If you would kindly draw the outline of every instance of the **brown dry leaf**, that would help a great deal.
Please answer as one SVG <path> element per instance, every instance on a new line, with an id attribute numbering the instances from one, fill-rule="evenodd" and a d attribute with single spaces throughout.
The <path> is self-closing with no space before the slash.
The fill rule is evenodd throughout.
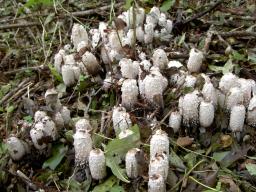
<path id="1" fill-rule="evenodd" d="M 187 136 L 185 137 L 179 137 L 177 140 L 177 145 L 183 146 L 184 147 L 189 146 L 193 143 L 194 139 L 195 138 L 191 138 Z"/>
<path id="2" fill-rule="evenodd" d="M 229 176 L 221 176 L 219 181 L 223 184 L 228 185 L 229 187 L 229 191 L 232 192 L 238 192 L 242 191 L 240 189 L 235 183 Z"/>
<path id="3" fill-rule="evenodd" d="M 117 30 L 121 30 L 125 28 L 127 26 L 126 22 L 119 18 L 115 18 L 114 20 L 115 26 Z"/>
<path id="4" fill-rule="evenodd" d="M 221 135 L 221 145 L 223 148 L 227 148 L 227 147 L 231 146 L 231 145 L 233 142 L 233 140 L 231 136 L 229 135 Z"/>

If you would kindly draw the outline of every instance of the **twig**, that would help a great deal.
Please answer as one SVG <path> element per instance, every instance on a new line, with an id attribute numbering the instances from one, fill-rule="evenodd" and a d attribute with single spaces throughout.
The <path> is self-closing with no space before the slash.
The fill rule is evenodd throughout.
<path id="1" fill-rule="evenodd" d="M 208 189 L 213 191 L 220 192 L 219 190 L 215 189 L 204 184 L 195 179 L 194 177 L 190 176 L 189 175 L 189 179 L 193 180 L 193 181 L 202 186 Z"/>
<path id="2" fill-rule="evenodd" d="M 208 52 L 210 44 L 211 44 L 212 38 L 213 36 L 212 25 L 209 30 L 208 30 L 206 35 L 205 42 L 204 46 L 203 51 L 205 54 Z"/>
<path id="3" fill-rule="evenodd" d="M 71 12 L 71 15 L 76 16 L 81 16 L 90 15 L 96 13 L 98 13 L 100 11 L 104 11 L 110 9 L 112 5 L 107 5 L 105 6 L 104 6 L 93 9 L 83 11 Z M 122 6 L 124 4 L 122 3 L 118 3 L 114 5 L 115 8 L 118 7 Z"/>
<path id="4" fill-rule="evenodd" d="M 242 31 L 231 31 L 229 32 L 219 32 L 218 34 L 223 37 L 256 37 L 256 32 Z"/>
<path id="5" fill-rule="evenodd" d="M 206 160 L 202 160 L 200 161 L 193 166 L 183 177 L 175 186 L 171 188 L 171 192 L 172 191 L 180 185 L 187 176 L 189 176 L 192 171 L 198 166 Z"/>
<path id="6" fill-rule="evenodd" d="M 210 12 L 214 9 L 225 0 L 220 0 L 218 1 L 207 9 L 202 12 L 199 13 L 195 15 L 187 20 L 182 23 L 185 24 L 186 24 L 203 16 L 209 12 Z"/>
<path id="7" fill-rule="evenodd" d="M 0 101 L 0 105 L 1 105 L 11 97 L 12 97 L 13 93 L 14 94 L 19 90 L 31 80 L 28 78 L 26 79 L 25 79 L 15 88 L 11 90 L 13 91 L 11 91 L 3 97 Z"/>
<path id="8" fill-rule="evenodd" d="M 9 29 L 17 28 L 21 28 L 34 26 L 38 26 L 41 24 L 37 22 L 27 22 L 25 23 L 10 24 L 2 25 L 0 25 L 0 30 Z"/>
<path id="9" fill-rule="evenodd" d="M 29 187 L 30 188 L 33 190 L 37 190 L 39 188 L 34 184 L 33 184 L 31 180 L 22 172 L 19 170 L 17 170 L 16 174 L 20 179 L 21 177 L 21 180 L 25 182 Z"/>
<path id="10" fill-rule="evenodd" d="M 219 0 L 207 9 L 197 14 L 196 14 L 190 18 L 186 19 L 188 20 L 179 21 L 175 23 L 173 29 L 177 32 L 181 31 L 184 27 L 185 26 L 189 23 L 203 16 L 209 12 L 210 12 L 214 9 L 225 0 Z"/>
<path id="11" fill-rule="evenodd" d="M 4 72 L 5 75 L 9 75 L 19 73 L 17 72 L 22 72 L 28 70 L 37 71 L 47 69 L 49 68 L 47 66 L 39 65 L 41 66 L 27 67 L 21 68 L 10 71 Z"/>
<path id="12" fill-rule="evenodd" d="M 182 53 L 172 52 L 167 52 L 168 58 L 171 59 L 186 59 L 190 56 L 189 55 L 185 53 L 186 54 Z"/>

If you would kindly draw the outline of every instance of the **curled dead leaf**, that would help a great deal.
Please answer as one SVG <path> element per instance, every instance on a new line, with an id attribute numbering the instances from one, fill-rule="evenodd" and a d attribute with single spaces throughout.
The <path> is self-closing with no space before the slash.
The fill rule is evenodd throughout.
<path id="1" fill-rule="evenodd" d="M 227 147 L 231 146 L 231 145 L 233 142 L 233 140 L 231 136 L 229 135 L 221 135 L 221 145 L 223 148 L 227 148 Z"/>
<path id="2" fill-rule="evenodd" d="M 194 139 L 195 138 L 191 138 L 187 136 L 185 137 L 179 137 L 177 140 L 177 145 L 184 147 L 189 146 L 193 143 Z"/>

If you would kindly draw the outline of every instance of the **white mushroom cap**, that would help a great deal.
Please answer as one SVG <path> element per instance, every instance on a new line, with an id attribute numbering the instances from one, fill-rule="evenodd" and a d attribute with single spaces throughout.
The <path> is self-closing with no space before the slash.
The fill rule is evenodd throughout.
<path id="1" fill-rule="evenodd" d="M 165 153 L 159 153 L 161 154 L 157 154 L 153 159 L 151 159 L 149 166 L 149 176 L 153 176 L 155 174 L 160 174 L 164 179 L 165 180 L 167 179 L 169 168 L 169 159 Z"/>
<path id="2" fill-rule="evenodd" d="M 200 51 L 193 48 L 190 52 L 188 61 L 187 65 L 188 71 L 193 72 L 199 72 L 201 68 L 203 59 L 204 57 L 203 52 Z"/>
<path id="3" fill-rule="evenodd" d="M 158 25 L 162 27 L 165 27 L 167 23 L 167 19 L 165 14 L 163 13 L 161 13 L 158 21 Z"/>
<path id="4" fill-rule="evenodd" d="M 153 42 L 154 34 L 154 25 L 150 23 L 146 24 L 144 26 L 145 33 L 144 38 L 144 42 L 145 44 L 149 44 Z"/>
<path id="5" fill-rule="evenodd" d="M 26 147 L 24 143 L 25 142 L 23 142 L 19 139 L 16 137 L 12 136 L 8 138 L 6 142 L 8 151 L 10 156 L 11 156 L 12 159 L 17 161 L 18 160 L 22 159 L 22 158 L 26 153 Z"/>
<path id="6" fill-rule="evenodd" d="M 134 79 L 125 79 L 123 83 L 121 88 L 122 94 L 122 106 L 123 106 L 128 109 L 132 108 L 136 103 L 138 98 L 138 90 L 137 81 Z"/>
<path id="7" fill-rule="evenodd" d="M 76 63 L 75 59 L 74 54 L 68 54 L 70 55 L 65 55 L 64 60 L 64 64 L 67 65 L 75 65 Z"/>
<path id="8" fill-rule="evenodd" d="M 91 28 L 90 33 L 92 36 L 92 42 L 91 43 L 93 48 L 96 48 L 99 43 L 101 35 L 100 30 L 98 29 L 92 29 Z"/>
<path id="9" fill-rule="evenodd" d="M 55 54 L 54 59 L 54 65 L 55 69 L 59 72 L 57 73 L 61 73 L 61 66 L 63 65 L 64 61 L 65 54 L 65 50 L 62 49 L 61 48 L 57 54 Z"/>
<path id="10" fill-rule="evenodd" d="M 91 135 L 89 133 L 81 131 L 76 131 L 73 138 L 74 138 L 74 142 L 75 156 L 75 161 L 77 165 L 84 165 L 88 159 L 90 152 L 92 149 L 92 142 Z"/>
<path id="11" fill-rule="evenodd" d="M 216 90 L 217 94 L 217 102 L 219 107 L 224 108 L 225 104 L 225 98 L 226 100 L 225 94 L 220 91 L 221 90 Z"/>
<path id="12" fill-rule="evenodd" d="M 137 76 L 139 72 L 139 64 L 138 62 L 134 62 L 130 59 L 124 58 L 119 61 L 119 66 L 121 67 L 121 71 L 122 75 L 124 78 L 135 79 Z"/>
<path id="13" fill-rule="evenodd" d="M 136 148 L 134 148 L 130 150 L 126 153 L 125 159 L 125 163 L 126 171 L 128 177 L 134 179 L 134 178 L 138 177 L 139 173 L 139 166 L 136 156 L 136 154 L 140 152 L 140 149 Z"/>
<path id="14" fill-rule="evenodd" d="M 247 117 L 247 121 L 248 125 L 255 127 L 256 127 L 256 117 L 255 119 L 256 115 L 256 96 L 252 97 L 254 98 L 251 98 L 248 108 Z"/>
<path id="15" fill-rule="evenodd" d="M 106 43 L 107 37 L 107 33 L 105 31 L 107 28 L 107 23 L 105 22 L 99 22 L 99 27 L 98 27 L 100 34 L 101 37 L 103 42 Z"/>
<path id="16" fill-rule="evenodd" d="M 61 107 L 59 106 L 61 105 L 59 100 L 58 97 L 58 93 L 55 88 L 50 88 L 52 89 L 47 89 L 47 90 L 45 94 L 45 99 L 46 105 L 50 106 L 54 105 L 52 106 L 60 105 L 57 107 Z"/>
<path id="17" fill-rule="evenodd" d="M 93 179 L 99 180 L 104 178 L 107 174 L 106 169 L 106 163 L 105 156 L 102 150 L 100 149 L 93 149 L 95 150 L 91 150 L 89 154 L 89 168 Z"/>
<path id="18" fill-rule="evenodd" d="M 145 10 L 142 8 L 134 8 L 133 6 L 126 12 L 125 17 L 126 15 L 125 20 L 125 21 L 130 29 L 131 28 L 133 27 L 134 12 L 135 14 L 136 21 L 135 24 L 136 27 L 139 26 L 143 25 L 145 16 Z"/>
<path id="19" fill-rule="evenodd" d="M 82 55 L 82 61 L 86 68 L 89 74 L 93 75 L 97 75 L 98 73 L 101 69 L 101 67 L 98 62 L 96 57 L 91 52 L 87 51 Z"/>
<path id="20" fill-rule="evenodd" d="M 169 140 L 168 136 L 165 132 L 161 130 L 157 130 L 155 134 L 152 137 L 150 141 L 150 159 L 153 159 L 156 155 L 157 154 L 166 153 L 168 157 L 169 155 Z"/>
<path id="21" fill-rule="evenodd" d="M 171 33 L 173 28 L 173 21 L 168 19 L 167 18 L 166 26 L 165 27 L 168 33 Z"/>
<path id="22" fill-rule="evenodd" d="M 184 66 L 183 65 L 181 62 L 175 60 L 171 60 L 170 62 L 169 60 L 168 67 L 169 68 L 173 68 L 171 67 L 178 68 L 178 69 Z"/>
<path id="23" fill-rule="evenodd" d="M 110 72 L 106 74 L 106 77 L 103 82 L 103 89 L 106 91 L 110 89 L 110 87 L 114 84 L 114 80 Z"/>
<path id="24" fill-rule="evenodd" d="M 76 78 L 73 67 L 75 66 L 71 65 L 63 65 L 62 68 L 62 75 L 63 81 L 66 86 L 71 86 L 75 84 L 76 82 Z"/>
<path id="25" fill-rule="evenodd" d="M 186 126 L 193 126 L 198 124 L 199 122 L 199 113 L 198 109 L 200 100 L 199 99 L 198 95 L 198 91 L 194 91 L 191 93 L 189 93 L 184 96 L 183 100 L 181 106 L 182 104 L 182 108 L 183 124 Z"/>
<path id="26" fill-rule="evenodd" d="M 30 136 L 34 145 L 36 149 L 41 150 L 47 147 L 47 145 L 43 140 L 44 136 L 45 138 L 44 130 L 44 126 L 42 122 L 39 122 L 35 124 L 34 129 L 33 127 L 30 131 Z"/>
<path id="27" fill-rule="evenodd" d="M 163 49 L 156 49 L 154 52 L 152 57 L 153 63 L 154 66 L 159 67 L 160 70 L 162 70 L 166 68 L 168 63 L 168 59 L 166 53 Z"/>
<path id="28" fill-rule="evenodd" d="M 58 112 L 54 114 L 53 120 L 58 130 L 63 128 L 64 126 L 64 121 L 62 116 L 60 112 Z"/>
<path id="29" fill-rule="evenodd" d="M 243 93 L 240 88 L 236 87 L 232 87 L 234 88 L 231 88 L 226 96 L 226 100 L 225 102 L 227 111 L 228 110 L 229 110 L 234 106 L 238 104 L 243 104 Z"/>
<path id="30" fill-rule="evenodd" d="M 82 41 L 84 41 L 86 45 L 87 48 L 89 46 L 89 42 L 88 35 L 86 30 L 82 25 L 78 24 L 74 24 L 72 30 L 71 36 L 71 40 L 73 44 L 75 49 L 77 48 L 79 43 Z"/>
<path id="31" fill-rule="evenodd" d="M 241 132 L 243 131 L 245 116 L 246 111 L 244 105 L 235 105 L 237 106 L 232 107 L 230 117 L 229 126 L 233 133 L 234 132 Z"/>
<path id="32" fill-rule="evenodd" d="M 36 122 L 40 121 L 45 117 L 47 116 L 46 112 L 42 111 L 36 111 L 34 115 L 34 121 Z"/>
<path id="33" fill-rule="evenodd" d="M 120 51 L 122 48 L 121 42 L 119 41 L 123 38 L 123 31 L 120 30 L 117 32 L 113 30 L 113 31 L 110 32 L 108 36 L 109 42 L 109 46 L 110 44 L 111 49 L 113 49 L 117 51 Z M 119 35 L 119 38 L 118 37 Z M 119 39 L 120 38 L 120 40 Z"/>
<path id="34" fill-rule="evenodd" d="M 71 120 L 70 110 L 65 106 L 63 106 L 60 111 L 61 114 L 64 121 L 64 124 L 67 125 L 68 125 Z"/>
<path id="35" fill-rule="evenodd" d="M 248 106 L 251 98 L 252 97 L 253 81 L 255 80 L 251 80 L 240 78 L 239 78 L 237 82 L 240 84 L 240 88 L 243 93 L 244 103 L 245 106 Z"/>
<path id="36" fill-rule="evenodd" d="M 122 40 L 122 45 L 127 45 L 131 46 L 135 43 L 136 39 L 135 40 L 136 37 L 134 35 L 134 29 L 129 29 L 126 35 Z"/>
<path id="37" fill-rule="evenodd" d="M 165 182 L 163 177 L 159 174 L 155 174 L 155 175 L 149 177 L 148 188 L 148 192 L 165 192 L 166 190 Z"/>
<path id="38" fill-rule="evenodd" d="M 203 85 L 202 91 L 201 91 L 205 100 L 206 101 L 210 102 L 211 101 L 216 107 L 218 98 L 217 96 L 217 92 L 212 83 L 210 82 L 205 82 L 204 87 Z"/>
<path id="39" fill-rule="evenodd" d="M 51 140 L 56 140 L 58 135 L 58 132 L 56 126 L 54 122 L 50 117 L 47 116 L 43 118 L 41 122 L 43 123 L 44 127 L 43 131 L 45 136 L 49 136 L 53 139 Z M 35 124 L 35 128 L 36 130 L 36 126 Z"/>
<path id="40" fill-rule="evenodd" d="M 136 28 L 136 37 L 139 42 L 143 43 L 144 41 L 144 35 L 145 35 L 143 30 L 142 27 L 143 26 L 139 26 L 137 27 Z"/>
<path id="41" fill-rule="evenodd" d="M 171 113 L 169 119 L 169 127 L 171 127 L 174 131 L 174 133 L 177 133 L 179 131 L 181 124 L 182 117 L 180 113 L 177 111 L 175 111 Z"/>
<path id="42" fill-rule="evenodd" d="M 213 103 L 211 102 L 207 102 L 203 101 L 200 103 L 199 112 L 199 119 L 201 127 L 207 128 L 207 127 L 211 126 L 212 122 L 213 124 L 214 116 L 214 112 L 215 112 Z"/>
<path id="43" fill-rule="evenodd" d="M 92 125 L 91 127 L 90 121 L 84 118 L 83 119 L 79 119 L 76 123 L 75 125 L 76 131 L 88 132 L 89 133 L 92 129 Z"/>
<path id="44" fill-rule="evenodd" d="M 112 115 L 113 127 L 115 131 L 116 135 L 117 135 L 123 130 L 125 130 L 132 126 L 132 124 L 129 113 L 127 113 L 124 107 L 114 107 Z"/>
<path id="45" fill-rule="evenodd" d="M 197 78 L 192 75 L 187 75 L 185 79 L 185 83 L 182 85 L 185 87 L 189 87 L 194 88 L 196 84 Z"/>
<path id="46" fill-rule="evenodd" d="M 225 94 L 229 92 L 228 91 L 230 90 L 230 88 L 238 86 L 237 79 L 238 81 L 238 77 L 235 75 L 231 73 L 227 73 L 223 75 L 220 80 L 219 85 L 220 90 Z"/>

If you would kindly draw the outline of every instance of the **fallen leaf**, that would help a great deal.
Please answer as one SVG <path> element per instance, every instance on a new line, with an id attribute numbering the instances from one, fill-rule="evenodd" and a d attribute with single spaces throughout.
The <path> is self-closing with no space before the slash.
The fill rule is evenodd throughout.
<path id="1" fill-rule="evenodd" d="M 187 136 L 185 137 L 179 137 L 177 140 L 177 145 L 184 147 L 189 146 L 193 143 L 194 139 L 195 138 L 191 138 Z"/>
<path id="2" fill-rule="evenodd" d="M 219 180 L 221 183 L 229 186 L 229 191 L 232 192 L 238 192 L 242 191 L 240 189 L 232 179 L 233 178 L 231 178 L 228 176 L 221 176 Z"/>
<path id="3" fill-rule="evenodd" d="M 231 146 L 231 145 L 233 142 L 233 140 L 231 136 L 229 135 L 221 135 L 221 144 L 223 148 L 227 148 L 227 147 Z"/>

